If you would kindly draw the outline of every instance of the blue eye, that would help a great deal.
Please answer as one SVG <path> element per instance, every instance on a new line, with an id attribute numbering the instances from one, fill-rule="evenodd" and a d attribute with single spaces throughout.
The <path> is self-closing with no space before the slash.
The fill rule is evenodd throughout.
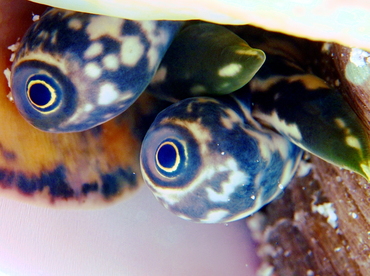
<path id="1" fill-rule="evenodd" d="M 157 167 L 160 172 L 169 176 L 176 175 L 176 172 L 181 171 L 184 163 L 186 162 L 184 148 L 182 144 L 175 140 L 169 139 L 162 143 L 158 148 L 156 155 L 156 161 Z"/>
<path id="2" fill-rule="evenodd" d="M 35 74 L 30 77 L 26 82 L 27 97 L 31 106 L 39 111 L 43 113 L 50 113 L 58 109 L 62 101 L 62 88 L 60 84 L 55 81 L 58 77 L 50 77 L 45 74 Z"/>
<path id="3" fill-rule="evenodd" d="M 51 111 L 53 107 L 57 106 L 57 101 L 56 91 L 53 85 L 54 84 L 52 80 L 46 76 L 42 75 L 37 75 L 30 78 L 28 82 L 27 88 L 27 92 L 28 98 L 32 105 L 40 111 L 46 112 Z"/>
<path id="4" fill-rule="evenodd" d="M 41 62 L 32 60 L 23 62 L 17 66 L 13 72 L 12 85 L 12 90 L 14 99 L 21 114 L 26 118 L 32 118 L 32 122 L 35 127 L 52 129 L 69 118 L 76 108 L 77 101 L 76 96 L 76 91 L 73 84 L 62 73 L 59 69 L 53 66 L 47 65 Z"/>
<path id="5" fill-rule="evenodd" d="M 195 140 L 191 133 L 181 126 L 176 126 L 168 125 L 168 127 L 161 127 L 160 131 L 156 130 L 148 132 L 146 139 L 143 141 L 141 154 L 142 158 L 141 166 L 148 172 L 147 176 L 151 183 L 162 187 L 181 188 L 187 185 L 196 175 L 200 165 L 199 161 L 199 151 Z"/>

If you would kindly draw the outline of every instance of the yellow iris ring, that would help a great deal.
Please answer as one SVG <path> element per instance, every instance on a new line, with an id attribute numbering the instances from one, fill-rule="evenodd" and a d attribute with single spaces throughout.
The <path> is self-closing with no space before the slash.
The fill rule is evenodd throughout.
<path id="1" fill-rule="evenodd" d="M 55 90 L 51 85 L 46 82 L 42 80 L 32 80 L 28 83 L 27 88 L 27 94 L 28 98 L 33 105 L 39 108 L 44 109 L 49 107 L 54 104 L 57 96 L 56 95 Z M 51 97 L 47 104 L 43 105 L 39 105 L 35 103 L 32 100 L 30 96 L 30 90 L 33 85 L 35 85 L 36 84 L 40 84 L 46 87 L 50 93 Z"/>
<path id="2" fill-rule="evenodd" d="M 165 142 L 157 149 L 156 156 L 156 162 L 159 168 L 166 172 L 171 173 L 175 171 L 176 171 L 180 162 L 180 155 L 178 149 L 178 148 L 175 143 L 168 141 L 166 142 Z M 158 159 L 158 153 L 163 146 L 166 146 L 164 145 L 169 145 L 173 147 L 176 153 L 176 159 L 174 164 L 171 168 L 163 167 L 160 163 Z"/>

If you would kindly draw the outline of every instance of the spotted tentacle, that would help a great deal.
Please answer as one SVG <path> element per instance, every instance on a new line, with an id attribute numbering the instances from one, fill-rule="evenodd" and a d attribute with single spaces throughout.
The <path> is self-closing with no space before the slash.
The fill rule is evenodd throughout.
<path id="1" fill-rule="evenodd" d="M 310 51 L 311 43 L 306 45 L 307 41 L 293 39 L 281 34 L 259 32 L 258 38 L 250 37 L 248 28 L 242 28 L 242 32 L 238 34 L 246 38 L 266 52 L 267 59 L 265 64 L 256 74 L 254 79 L 243 89 L 243 93 L 251 93 L 253 106 L 252 115 L 266 126 L 272 127 L 300 147 L 335 165 L 355 171 L 370 180 L 370 139 L 367 129 L 339 91 L 320 78 L 312 74 L 309 69 L 310 65 L 304 54 Z"/>
<path id="2" fill-rule="evenodd" d="M 247 42 L 223 26 L 201 22 L 185 26 L 178 34 L 166 53 L 159 67 L 158 71 L 149 85 L 147 90 L 158 97 L 173 101 L 179 100 L 194 96 L 221 95 L 228 94 L 237 90 L 249 82 L 265 61 L 265 55 L 263 51 L 250 47 Z"/>
<path id="3" fill-rule="evenodd" d="M 80 131 L 94 127 L 118 115 L 128 108 L 138 97 L 146 87 L 152 78 L 165 52 L 183 23 L 172 21 L 132 21 L 118 18 L 73 12 L 57 9 L 50 9 L 29 30 L 22 41 L 12 68 L 12 93 L 20 113 L 34 126 L 45 131 L 58 132 L 67 132 Z"/>
<path id="4" fill-rule="evenodd" d="M 225 222 L 235 220 L 250 215 L 275 198 L 290 181 L 295 171 L 301 156 L 302 150 L 275 132 L 264 128 L 251 117 L 251 108 L 248 97 L 238 99 L 233 96 L 225 96 L 220 98 L 190 98 L 173 105 L 160 113 L 149 130 L 143 142 L 141 152 L 141 166 L 144 179 L 160 202 L 167 208 L 182 218 L 205 223 Z"/>

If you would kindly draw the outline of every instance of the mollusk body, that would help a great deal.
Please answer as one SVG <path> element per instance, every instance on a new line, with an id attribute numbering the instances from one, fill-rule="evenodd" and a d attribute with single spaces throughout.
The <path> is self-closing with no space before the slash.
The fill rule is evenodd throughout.
<path id="1" fill-rule="evenodd" d="M 232 94 L 218 98 L 192 98 L 181 101 L 161 112 L 147 133 L 142 145 L 141 154 L 141 166 L 144 179 L 162 204 L 180 217 L 200 222 L 226 222 L 250 215 L 276 197 L 279 193 L 291 180 L 304 149 L 334 164 L 353 170 L 369 179 L 369 137 L 364 126 L 339 92 L 327 85 L 325 81 L 309 73 L 302 61 L 300 44 L 291 43 L 284 37 L 269 35 L 253 38 L 254 30 L 242 29 L 239 35 L 246 33 L 245 37 L 253 46 L 261 48 L 266 51 L 266 62 L 247 85 Z"/>
<path id="2" fill-rule="evenodd" d="M 188 98 L 160 112 L 147 134 L 141 147 L 141 170 L 145 181 L 162 204 L 182 218 L 207 223 L 232 221 L 250 215 L 275 198 L 293 177 L 304 149 L 330 162 L 353 170 L 369 179 L 369 136 L 356 115 L 340 95 L 302 65 L 302 49 L 289 44 L 286 39 L 272 36 L 265 42 L 266 34 L 255 38 L 252 31 L 251 45 L 267 49 L 267 64 L 258 71 L 265 59 L 265 54 L 260 50 L 251 48 L 242 38 L 250 41 L 249 32 L 242 29 L 239 37 L 225 28 L 205 23 L 189 23 L 181 30 L 182 22 L 144 21 L 140 22 L 51 9 L 29 31 L 22 42 L 13 66 L 12 91 L 21 114 L 36 127 L 51 132 L 64 132 L 85 130 L 113 118 L 130 106 L 147 86 L 158 97 L 175 101 L 196 95 L 221 95 L 225 96 Z"/>

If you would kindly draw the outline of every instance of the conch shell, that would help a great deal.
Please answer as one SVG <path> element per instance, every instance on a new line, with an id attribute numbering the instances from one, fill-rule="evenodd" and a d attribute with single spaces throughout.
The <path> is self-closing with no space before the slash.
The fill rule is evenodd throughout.
<path id="1" fill-rule="evenodd" d="M 317 40 L 336 42 L 345 46 L 370 49 L 370 2 L 366 0 L 281 0 L 277 1 L 269 0 L 252 1 L 248 0 L 184 0 L 180 1 L 166 0 L 67 0 L 32 0 L 32 1 L 56 7 L 84 12 L 94 13 L 139 20 L 157 19 L 174 20 L 185 20 L 198 19 L 223 24 L 251 24 L 272 31 L 277 31 L 296 36 Z"/>

